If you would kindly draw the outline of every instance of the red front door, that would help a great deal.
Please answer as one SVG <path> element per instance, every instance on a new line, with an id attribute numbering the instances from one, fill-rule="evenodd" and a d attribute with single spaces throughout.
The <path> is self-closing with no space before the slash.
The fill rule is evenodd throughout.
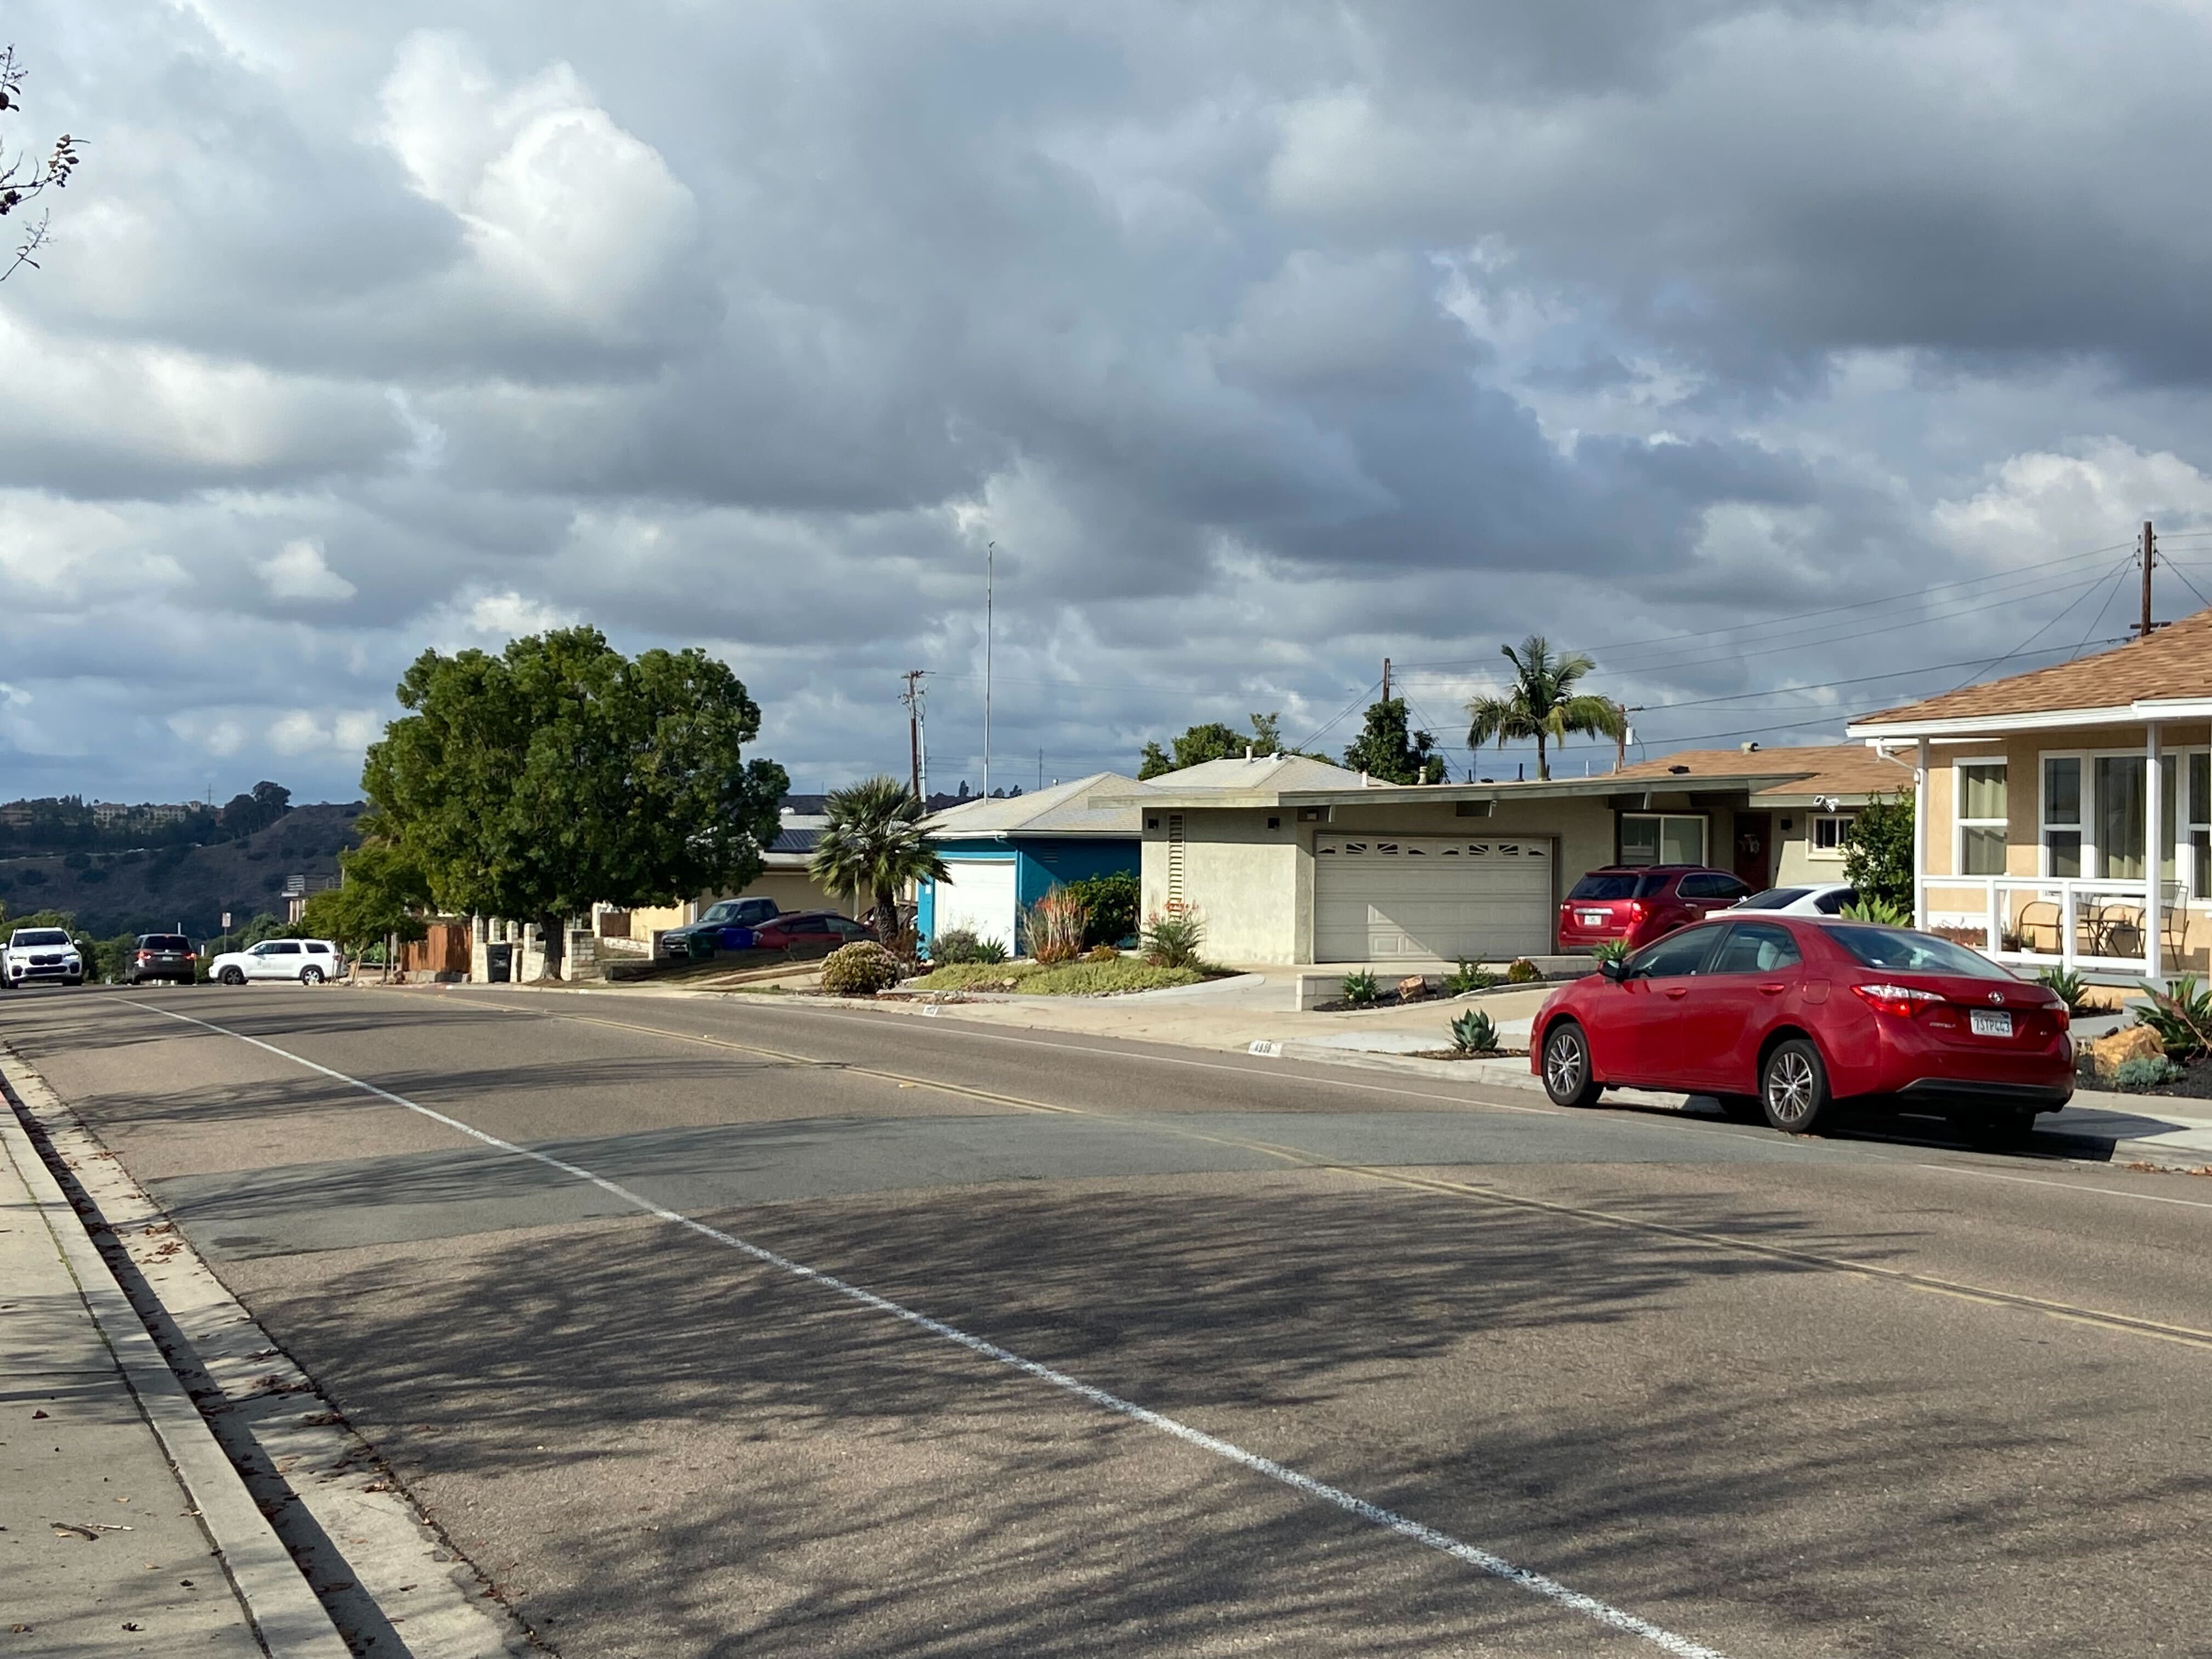
<path id="1" fill-rule="evenodd" d="M 1754 892 L 1762 891 L 1771 885 L 1771 813 L 1737 811 L 1734 814 L 1735 836 L 1734 873 Z"/>

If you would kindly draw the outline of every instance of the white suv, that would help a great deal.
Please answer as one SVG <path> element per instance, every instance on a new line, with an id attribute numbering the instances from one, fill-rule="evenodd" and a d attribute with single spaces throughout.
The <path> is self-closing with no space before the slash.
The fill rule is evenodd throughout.
<path id="1" fill-rule="evenodd" d="M 39 982 L 58 982 L 70 985 L 81 984 L 85 975 L 84 963 L 69 932 L 59 928 L 17 928 L 12 932 L 4 947 L 0 947 L 0 984 L 12 989 Z"/>
<path id="2" fill-rule="evenodd" d="M 344 972 L 343 960 L 335 944 L 324 940 L 282 939 L 266 940 L 246 950 L 218 955 L 210 964 L 210 978 L 224 985 L 240 985 L 251 981 L 292 981 L 313 986 Z"/>

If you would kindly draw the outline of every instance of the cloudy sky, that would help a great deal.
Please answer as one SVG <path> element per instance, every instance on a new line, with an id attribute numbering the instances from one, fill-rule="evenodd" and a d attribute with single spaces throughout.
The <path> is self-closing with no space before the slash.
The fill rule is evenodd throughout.
<path id="1" fill-rule="evenodd" d="M 1460 705 L 1529 630 L 1597 656 L 1595 687 L 1635 704 L 1646 753 L 1692 740 L 1822 738 L 1840 717 L 2119 635 L 2134 608 L 2126 547 L 2146 516 L 2165 535 L 2162 615 L 2212 592 L 2212 218 L 2203 209 L 2212 14 L 2182 1 L 2078 8 L 1797 0 L 925 0 L 337 4 L 337 0 L 18 0 L 0 18 L 33 73 L 10 141 L 85 140 L 43 264 L 0 285 L 0 793 L 173 799 L 279 779 L 303 799 L 347 796 L 410 657 L 587 618 L 626 647 L 700 643 L 728 658 L 766 708 L 763 745 L 806 788 L 906 763 L 899 671 L 927 668 L 933 786 L 981 781 L 983 547 L 998 544 L 994 782 L 1131 767 L 1139 744 L 1195 720 L 1279 708 L 1288 736 L 1340 747 L 1388 655 L 1426 725 L 1463 740 Z"/>

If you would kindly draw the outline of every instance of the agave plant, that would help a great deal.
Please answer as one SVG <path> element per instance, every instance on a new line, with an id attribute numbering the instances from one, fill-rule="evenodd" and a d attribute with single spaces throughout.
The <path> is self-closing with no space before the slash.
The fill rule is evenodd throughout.
<path id="1" fill-rule="evenodd" d="M 1488 989 L 1498 983 L 1498 976 L 1489 972 L 1466 958 L 1460 958 L 1453 972 L 1444 976 L 1443 993 L 1449 996 L 1458 996 L 1472 992 Z"/>
<path id="2" fill-rule="evenodd" d="M 1343 1000 L 1358 1008 L 1371 1006 L 1379 999 L 1379 983 L 1372 973 L 1364 969 L 1359 969 L 1343 976 L 1340 986 Z"/>
<path id="3" fill-rule="evenodd" d="M 2060 968 L 2052 968 L 2038 975 L 2036 981 L 2057 994 L 2065 1005 L 2070 1016 L 2081 1014 L 2087 994 L 2087 983 L 2080 974 Z"/>
<path id="4" fill-rule="evenodd" d="M 1913 917 L 1910 910 L 1893 901 L 1871 893 L 1860 896 L 1855 902 L 1844 908 L 1840 914 L 1845 919 L 1885 926 L 1908 927 L 1912 926 Z"/>
<path id="5" fill-rule="evenodd" d="M 1453 1019 L 1450 1029 L 1455 1049 L 1461 1053 L 1475 1054 L 1493 1052 L 1499 1047 L 1498 1033 L 1494 1023 L 1487 1013 L 1480 1009 L 1470 1009 Z"/>
<path id="6" fill-rule="evenodd" d="M 1600 964 L 1624 961 L 1632 952 L 1632 947 L 1623 939 L 1602 941 L 1593 951 L 1594 957 Z"/>

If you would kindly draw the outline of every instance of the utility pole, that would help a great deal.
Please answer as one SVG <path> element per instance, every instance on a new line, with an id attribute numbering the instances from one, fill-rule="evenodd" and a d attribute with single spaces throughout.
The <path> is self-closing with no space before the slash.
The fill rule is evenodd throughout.
<path id="1" fill-rule="evenodd" d="M 2156 539 L 2152 521 L 2145 520 L 2142 528 L 2139 548 L 2139 561 L 2141 568 L 2141 618 L 2137 631 L 2140 636 L 2147 638 L 2153 630 L 2153 570 L 2156 562 Z"/>
<path id="2" fill-rule="evenodd" d="M 1390 686 L 1392 669 L 1391 660 L 1387 657 L 1382 659 L 1382 668 L 1381 687 L 1381 700 L 1386 703 L 1390 700 Z"/>
<path id="3" fill-rule="evenodd" d="M 1644 706 L 1632 706 L 1615 704 L 1621 716 L 1621 731 L 1616 739 L 1616 773 L 1625 769 L 1626 748 L 1632 737 L 1632 729 L 1626 717 L 1633 712 L 1642 712 Z"/>
<path id="4" fill-rule="evenodd" d="M 911 670 L 905 672 L 906 689 L 900 699 L 909 714 L 911 787 L 917 801 L 926 805 L 925 783 L 921 737 L 923 691 L 920 684 L 927 671 Z"/>
<path id="5" fill-rule="evenodd" d="M 982 794 L 988 799 L 991 793 L 991 746 L 992 653 L 994 593 L 994 563 L 995 544 L 994 541 L 987 543 L 987 591 L 983 782 Z"/>

